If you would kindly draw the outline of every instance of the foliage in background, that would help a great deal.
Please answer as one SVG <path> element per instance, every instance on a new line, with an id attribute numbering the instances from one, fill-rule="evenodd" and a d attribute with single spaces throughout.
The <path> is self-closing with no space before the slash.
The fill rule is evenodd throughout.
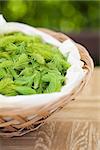
<path id="1" fill-rule="evenodd" d="M 26 0 L 8 0 L 6 1 L 0 1 L 0 13 L 2 13 L 8 21 L 17 21 L 22 22 L 35 26 L 44 27 L 52 29 L 59 30 L 64 32 L 68 32 L 77 31 L 75 32 L 83 31 L 88 29 L 93 30 L 98 30 L 98 29 L 100 25 L 100 1 L 80 1 L 52 0 L 43 0 L 39 1 L 39 0 L 34 1 Z"/>

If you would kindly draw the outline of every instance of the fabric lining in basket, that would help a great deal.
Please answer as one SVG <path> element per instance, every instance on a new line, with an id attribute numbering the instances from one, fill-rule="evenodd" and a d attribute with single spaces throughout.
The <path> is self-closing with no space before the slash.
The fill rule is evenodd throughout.
<path id="1" fill-rule="evenodd" d="M 93 62 L 91 58 L 88 53 L 84 47 L 78 44 L 76 44 L 77 47 L 79 51 L 81 58 L 81 59 L 84 63 L 84 64 L 83 68 L 87 70 L 87 72 L 85 75 L 85 76 L 81 82 L 78 86 L 74 88 L 74 90 L 62 97 L 58 100 L 51 103 L 49 103 L 43 106 L 39 106 L 38 108 L 31 108 L 33 107 L 24 110 L 18 109 L 9 109 L 11 108 L 0 109 L 0 136 L 5 137 L 21 136 L 29 132 L 37 129 L 38 128 L 47 121 L 48 117 L 53 113 L 59 110 L 64 107 L 67 103 L 74 99 L 79 92 L 81 91 L 88 81 L 90 77 L 93 70 Z M 46 29 L 40 29 L 40 30 L 49 34 L 56 38 L 58 40 L 62 42 L 69 38 L 65 35 L 61 33 L 54 32 Z"/>

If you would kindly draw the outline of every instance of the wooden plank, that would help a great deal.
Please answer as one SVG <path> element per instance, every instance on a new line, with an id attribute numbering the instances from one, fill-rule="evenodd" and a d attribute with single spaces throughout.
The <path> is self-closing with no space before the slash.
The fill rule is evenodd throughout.
<path id="1" fill-rule="evenodd" d="M 8 138 L 4 139 L 0 138 L 0 150 L 100 150 L 100 76 L 100 69 L 96 68 L 92 79 L 88 86 L 87 86 L 79 97 L 74 101 L 73 101 L 66 106 L 59 112 L 55 114 L 54 114 L 50 117 L 45 125 L 41 127 L 36 131 L 30 133 L 22 137 L 17 137 L 10 139 Z"/>
<path id="2" fill-rule="evenodd" d="M 61 121 L 55 122 L 57 121 L 52 121 L 54 122 L 49 122 L 45 125 L 33 133 L 31 133 L 26 136 L 17 138 L 0 140 L 2 150 L 99 150 L 100 146 L 100 123 L 96 122 L 92 122 L 84 121 L 85 122 L 77 121 L 72 121 L 74 122 L 69 121 L 65 122 Z"/>

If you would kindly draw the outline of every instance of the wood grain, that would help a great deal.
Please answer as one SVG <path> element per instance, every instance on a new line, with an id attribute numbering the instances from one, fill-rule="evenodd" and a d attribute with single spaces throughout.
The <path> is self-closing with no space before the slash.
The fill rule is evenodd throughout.
<path id="1" fill-rule="evenodd" d="M 93 78 L 89 84 L 77 99 L 66 106 L 59 112 L 55 114 L 50 117 L 45 125 L 41 127 L 36 131 L 30 133 L 22 137 L 14 138 L 10 139 L 0 139 L 0 150 L 100 150 L 100 68 L 96 68 L 94 72 Z"/>

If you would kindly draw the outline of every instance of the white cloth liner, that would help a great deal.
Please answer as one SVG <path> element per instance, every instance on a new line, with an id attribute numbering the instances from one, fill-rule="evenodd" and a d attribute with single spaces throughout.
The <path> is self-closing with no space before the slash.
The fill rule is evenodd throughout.
<path id="1" fill-rule="evenodd" d="M 37 107 L 43 105 L 44 105 L 50 102 L 53 102 L 63 96 L 70 93 L 73 89 L 79 85 L 86 73 L 86 70 L 83 70 L 82 67 L 84 64 L 80 59 L 80 55 L 78 49 L 75 44 L 75 42 L 70 39 L 67 40 L 62 43 L 53 37 L 35 28 L 28 25 L 22 24 L 23 23 L 9 22 L 7 23 L 3 17 L 4 16 L 0 15 L 0 34 L 3 34 L 18 31 L 22 32 L 28 35 L 39 35 L 45 41 L 43 42 L 49 43 L 57 47 L 58 47 L 62 54 L 66 56 L 66 55 L 69 51 L 68 61 L 71 65 L 71 66 L 68 70 L 66 76 L 66 84 L 62 87 L 61 92 L 57 92 L 48 94 L 39 94 L 23 96 L 24 95 L 12 96 L 8 97 L 6 96 L 0 95 L 0 108 L 24 108 Z"/>

